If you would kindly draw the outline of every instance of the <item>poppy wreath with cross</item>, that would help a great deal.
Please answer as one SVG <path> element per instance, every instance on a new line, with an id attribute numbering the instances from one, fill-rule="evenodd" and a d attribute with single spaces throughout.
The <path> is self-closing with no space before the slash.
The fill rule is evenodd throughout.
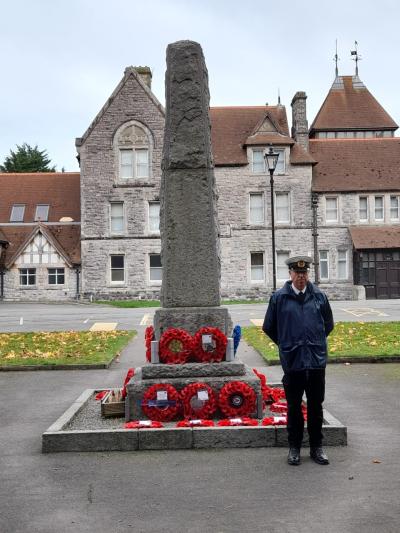
<path id="1" fill-rule="evenodd" d="M 166 422 L 177 418 L 180 413 L 181 407 L 180 397 L 178 391 L 171 384 L 163 383 L 158 383 L 149 387 L 144 393 L 142 399 L 142 412 L 151 420 Z M 163 391 L 166 393 L 166 400 L 159 400 L 157 393 Z"/>
<path id="2" fill-rule="evenodd" d="M 227 337 L 222 331 L 215 327 L 201 327 L 195 334 L 193 338 L 193 350 L 196 361 L 203 363 L 221 362 L 224 358 L 226 352 L 227 342 Z M 216 346 L 210 351 L 203 350 L 203 335 L 211 335 Z"/>
<path id="3" fill-rule="evenodd" d="M 177 328 L 168 328 L 161 336 L 159 344 L 159 357 L 161 362 L 169 364 L 183 364 L 187 362 L 192 354 L 193 346 L 193 338 L 187 331 Z"/>
<path id="4" fill-rule="evenodd" d="M 209 419 L 214 413 L 218 406 L 216 394 L 210 386 L 205 383 L 199 382 L 192 383 L 183 388 L 180 394 L 183 407 L 184 418 L 187 419 L 195 418 L 200 419 Z M 201 399 L 201 392 L 205 392 L 206 399 Z"/>
<path id="5" fill-rule="evenodd" d="M 220 391 L 219 396 L 219 407 L 222 412 L 227 418 L 251 415 L 256 409 L 256 405 L 257 397 L 255 392 L 251 386 L 241 381 L 233 381 L 224 385 Z"/>

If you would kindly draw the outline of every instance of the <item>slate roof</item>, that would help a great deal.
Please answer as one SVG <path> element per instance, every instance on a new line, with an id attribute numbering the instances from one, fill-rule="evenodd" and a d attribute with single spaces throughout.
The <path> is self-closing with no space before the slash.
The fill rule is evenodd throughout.
<path id="1" fill-rule="evenodd" d="M 17 204 L 25 204 L 24 222 L 34 222 L 36 204 L 49 204 L 49 222 L 57 222 L 63 217 L 70 217 L 75 221 L 80 221 L 80 173 L 0 173 L 0 224 L 9 222 L 12 205 Z"/>
<path id="2" fill-rule="evenodd" d="M 353 242 L 354 248 L 358 250 L 388 248 L 386 249 L 395 248 L 400 248 L 400 226 L 384 226 L 380 227 L 370 226 L 365 226 L 361 227 L 350 227 L 349 229 Z"/>
<path id="3" fill-rule="evenodd" d="M 358 130 L 396 130 L 398 126 L 368 90 L 357 76 L 339 76 L 335 80 L 328 94 L 310 128 L 310 137 L 317 131 L 335 131 Z"/>
<path id="4" fill-rule="evenodd" d="M 318 162 L 313 169 L 313 190 L 317 192 L 381 191 L 400 191 L 400 138 L 392 138 L 358 139 L 310 139 L 310 152 L 313 158 Z"/>

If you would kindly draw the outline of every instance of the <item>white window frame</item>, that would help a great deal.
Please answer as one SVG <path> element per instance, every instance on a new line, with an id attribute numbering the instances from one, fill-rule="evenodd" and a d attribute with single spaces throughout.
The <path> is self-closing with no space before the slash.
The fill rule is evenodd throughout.
<path id="1" fill-rule="evenodd" d="M 37 275 L 36 268 L 20 268 L 19 271 L 19 286 L 22 287 L 35 287 L 37 283 Z M 29 283 L 29 279 L 33 276 L 34 283 Z M 22 283 L 22 279 L 26 279 L 26 283 Z M 34 272 L 29 272 L 32 271 Z"/>
<path id="2" fill-rule="evenodd" d="M 152 200 L 148 202 L 148 211 L 147 209 L 148 215 L 148 229 L 149 233 L 159 235 L 160 233 L 160 201 Z M 158 205 L 158 229 L 152 229 L 151 224 L 151 220 L 155 217 L 151 217 L 151 205 Z"/>
<path id="3" fill-rule="evenodd" d="M 49 204 L 38 204 L 36 205 L 35 214 L 35 219 L 33 220 L 37 221 L 39 220 L 45 222 L 49 221 L 48 220 L 49 212 Z M 38 216 L 38 212 L 39 208 L 47 208 L 46 212 L 45 217 L 40 217 Z"/>
<path id="4" fill-rule="evenodd" d="M 389 208 L 390 220 L 399 220 L 400 218 L 400 196 L 391 194 L 390 196 L 389 203 L 390 201 Z M 396 209 L 392 207 L 392 201 L 393 197 L 397 202 L 397 216 L 392 216 L 392 209 Z"/>
<path id="5" fill-rule="evenodd" d="M 123 285 L 125 284 L 126 276 L 126 269 L 125 254 L 121 253 L 113 253 L 108 257 L 110 257 L 109 262 L 109 269 L 110 275 L 109 273 L 110 284 L 114 286 L 115 285 Z M 123 268 L 113 268 L 112 265 L 112 258 L 115 257 L 122 257 L 123 259 Z M 117 271 L 123 270 L 123 280 L 113 280 L 112 277 L 113 270 L 119 270 Z"/>
<path id="6" fill-rule="evenodd" d="M 48 285 L 52 287 L 55 286 L 60 286 L 65 285 L 65 268 L 63 267 L 50 267 L 46 270 L 48 270 Z M 50 275 L 55 276 L 55 283 L 51 283 L 50 280 Z M 64 281 L 63 282 L 59 282 L 59 278 L 61 277 L 61 275 Z M 50 271 L 55 271 L 54 273 L 50 273 Z"/>
<path id="7" fill-rule="evenodd" d="M 358 212 L 359 216 L 358 217 L 360 222 L 364 223 L 368 223 L 369 221 L 369 197 L 365 195 L 360 195 L 358 198 Z M 361 218 L 361 200 L 366 200 L 366 218 Z"/>
<path id="8" fill-rule="evenodd" d="M 325 221 L 327 224 L 331 224 L 338 223 L 339 221 L 339 197 L 336 195 L 330 195 L 325 197 Z M 336 218 L 334 219 L 328 219 L 327 215 L 328 209 L 328 200 L 336 200 Z"/>
<path id="9" fill-rule="evenodd" d="M 384 195 L 375 195 L 374 198 L 374 220 L 379 222 L 383 222 L 385 218 L 385 199 Z M 382 209 L 382 216 L 381 218 L 377 218 L 376 213 L 376 209 L 377 209 L 376 205 L 376 201 L 378 198 L 382 199 L 382 207 L 378 209 Z"/>
<path id="10" fill-rule="evenodd" d="M 340 249 L 338 249 L 337 254 L 337 279 L 343 280 L 347 280 L 349 276 L 348 254 L 348 250 Z M 339 265 L 344 261 L 340 261 L 340 256 L 341 252 L 345 254 L 345 264 L 346 270 L 345 275 L 344 277 L 339 275 L 339 269 L 340 271 Z"/>
<path id="11" fill-rule="evenodd" d="M 14 222 L 15 223 L 19 222 L 23 222 L 25 213 L 25 204 L 13 204 L 12 207 L 10 215 L 10 222 Z M 17 218 L 15 212 L 14 214 L 14 209 L 16 212 L 18 208 L 21 208 L 22 210 L 21 216 Z"/>
<path id="12" fill-rule="evenodd" d="M 122 201 L 111 201 L 110 204 L 109 210 L 110 230 L 110 234 L 113 235 L 123 235 L 125 232 L 125 219 L 126 221 L 125 212 L 125 203 Z M 121 217 L 113 217 L 112 208 L 113 210 L 113 205 L 120 205 L 122 206 L 122 228 L 121 230 L 114 230 L 113 227 L 113 219 L 120 218 L 121 218 Z"/>
<path id="13" fill-rule="evenodd" d="M 275 216 L 275 222 L 278 224 L 290 224 L 291 218 L 291 197 L 290 192 L 278 191 L 279 192 L 275 192 L 275 202 L 274 206 Z M 287 209 L 288 217 L 288 218 L 284 220 L 280 220 L 278 217 L 278 196 L 282 196 L 280 197 L 286 196 L 288 201 Z"/>
<path id="14" fill-rule="evenodd" d="M 148 147 L 140 148 L 136 147 L 132 148 L 131 147 L 127 148 L 119 148 L 119 176 L 120 180 L 137 179 L 145 179 L 150 177 L 150 150 Z M 122 176 L 122 152 L 129 152 L 132 154 L 131 175 L 127 176 Z M 140 152 L 147 152 L 147 165 L 146 167 L 147 171 L 146 175 L 139 175 L 138 169 L 140 164 L 137 155 Z"/>
<path id="15" fill-rule="evenodd" d="M 249 195 L 249 224 L 252 225 L 256 226 L 265 225 L 265 204 L 264 193 L 262 192 L 250 192 Z M 252 218 L 252 197 L 256 197 L 254 196 L 261 197 L 261 201 L 262 213 L 261 221 L 254 221 Z"/>
<path id="16" fill-rule="evenodd" d="M 329 252 L 329 250 L 319 250 L 319 271 L 320 279 L 323 280 L 329 280 L 330 276 Z M 323 276 L 321 266 L 322 262 L 326 264 L 327 276 Z M 322 258 L 321 255 L 322 253 L 326 253 L 326 258 Z"/>
<path id="17" fill-rule="evenodd" d="M 252 149 L 251 152 L 251 170 L 253 174 L 264 174 L 266 169 L 265 168 L 264 150 L 262 149 Z M 254 161 L 254 154 L 256 153 L 260 153 L 262 158 L 262 166 L 263 164 L 262 170 L 255 170 L 254 167 L 255 162 Z M 257 162 L 258 165 L 261 162 Z"/>
<path id="18" fill-rule="evenodd" d="M 161 253 L 159 252 L 152 252 L 148 254 L 148 276 L 149 284 L 152 285 L 161 285 L 162 283 L 162 276 L 163 272 L 162 268 L 162 264 L 161 262 L 161 267 L 152 267 L 151 264 L 151 257 L 154 256 L 160 256 L 160 263 L 161 261 Z M 161 269 L 161 278 L 160 280 L 154 279 L 151 278 L 152 269 L 155 269 L 153 268 Z"/>
<path id="19" fill-rule="evenodd" d="M 249 275 L 250 279 L 250 283 L 255 284 L 264 284 L 265 282 L 266 277 L 265 252 L 263 251 L 251 251 L 250 254 L 250 271 Z M 262 266 L 262 278 L 260 279 L 253 279 L 252 274 L 253 273 L 252 256 L 256 254 L 258 254 L 262 256 L 262 265 L 255 265 L 255 267 L 259 267 Z"/>
<path id="20" fill-rule="evenodd" d="M 275 175 L 282 175 L 286 174 L 286 152 L 284 148 L 274 148 L 274 152 L 279 153 L 279 156 L 276 168 L 274 172 Z M 282 170 L 279 169 L 278 164 L 280 161 L 282 165 Z"/>
<path id="21" fill-rule="evenodd" d="M 285 277 L 279 277 L 279 267 L 284 265 L 280 265 L 278 260 L 278 256 L 282 254 L 283 256 L 283 254 L 288 257 L 286 257 L 287 260 L 290 256 L 290 251 L 283 250 L 280 250 L 276 251 L 276 280 L 279 282 L 284 282 L 288 280 L 289 280 L 290 276 L 289 275 L 289 269 L 285 262 L 285 266 L 286 272 Z"/>

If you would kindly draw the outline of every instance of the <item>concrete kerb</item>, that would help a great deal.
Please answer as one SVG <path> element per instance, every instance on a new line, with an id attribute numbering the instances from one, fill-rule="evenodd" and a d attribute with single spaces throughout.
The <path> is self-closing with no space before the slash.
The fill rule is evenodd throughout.
<path id="1" fill-rule="evenodd" d="M 150 429 L 131 430 L 115 428 L 114 429 L 68 430 L 66 428 L 83 408 L 97 391 L 96 389 L 87 389 L 79 397 L 42 435 L 42 453 L 67 452 L 116 451 L 157 450 L 170 449 L 231 448 L 266 447 L 287 447 L 286 426 L 263 426 L 249 427 L 245 426 L 176 428 L 174 423 L 167 424 L 163 429 Z M 343 446 L 347 444 L 347 428 L 341 424 L 338 420 L 325 410 L 323 431 L 325 436 L 324 444 L 328 446 Z M 304 447 L 308 445 L 307 438 L 305 431 Z"/>

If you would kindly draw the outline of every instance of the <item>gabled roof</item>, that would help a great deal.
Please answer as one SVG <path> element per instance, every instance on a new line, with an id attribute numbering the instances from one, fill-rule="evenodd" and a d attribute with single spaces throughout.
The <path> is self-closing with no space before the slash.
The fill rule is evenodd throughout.
<path id="1" fill-rule="evenodd" d="M 316 160 L 312 156 L 309 151 L 306 150 L 303 146 L 296 142 L 291 148 L 290 153 L 290 163 L 293 165 L 302 165 L 309 164 L 316 165 Z"/>
<path id="2" fill-rule="evenodd" d="M 10 222 L 11 207 L 15 204 L 25 204 L 24 222 L 34 222 L 36 206 L 40 204 L 49 204 L 49 222 L 57 222 L 63 217 L 70 217 L 75 221 L 80 222 L 80 173 L 0 173 L 0 224 Z"/>
<path id="3" fill-rule="evenodd" d="M 313 190 L 317 192 L 352 191 L 400 191 L 400 138 L 392 138 L 358 139 L 309 139 L 310 151 L 313 158 L 318 162 L 313 169 Z"/>
<path id="4" fill-rule="evenodd" d="M 252 136 L 257 144 L 290 144 L 294 142 L 290 139 L 285 107 L 281 105 L 275 106 L 237 107 L 210 107 L 211 132 L 214 161 L 215 166 L 228 165 L 234 166 L 248 164 L 245 144 L 252 144 Z M 259 132 L 260 138 L 256 140 L 254 133 L 265 122 L 266 116 L 277 127 L 277 133 L 269 132 Z"/>
<path id="5" fill-rule="evenodd" d="M 353 243 L 354 248 L 357 250 L 376 249 L 380 249 L 384 248 L 388 249 L 400 247 L 400 226 L 384 226 L 380 227 L 372 226 L 365 226 L 361 227 L 357 226 L 358 227 L 350 227 L 349 229 Z"/>
<path id="6" fill-rule="evenodd" d="M 64 259 L 69 266 L 80 263 L 80 227 L 77 225 L 50 225 L 37 224 L 36 226 L 20 225 L 13 226 L 13 225 L 0 227 L 0 232 L 2 232 L 9 244 L 9 246 L 6 251 L 5 266 L 10 269 L 18 257 L 37 234 L 40 231 Z"/>
<path id="7" fill-rule="evenodd" d="M 310 137 L 317 131 L 375 130 L 396 130 L 398 126 L 368 90 L 357 76 L 338 76 L 335 80 L 324 102 L 321 107 L 310 128 Z"/>
<path id="8" fill-rule="evenodd" d="M 127 82 L 129 78 L 133 77 L 150 99 L 163 115 L 166 113 L 161 103 L 157 99 L 151 90 L 146 84 L 134 66 L 130 66 L 125 69 L 123 77 L 113 92 L 92 122 L 82 137 L 76 139 L 75 144 L 78 147 L 82 146 L 85 142 L 95 127 L 96 125 L 107 111 L 114 100 Z M 138 67 L 139 69 L 144 67 Z"/>

